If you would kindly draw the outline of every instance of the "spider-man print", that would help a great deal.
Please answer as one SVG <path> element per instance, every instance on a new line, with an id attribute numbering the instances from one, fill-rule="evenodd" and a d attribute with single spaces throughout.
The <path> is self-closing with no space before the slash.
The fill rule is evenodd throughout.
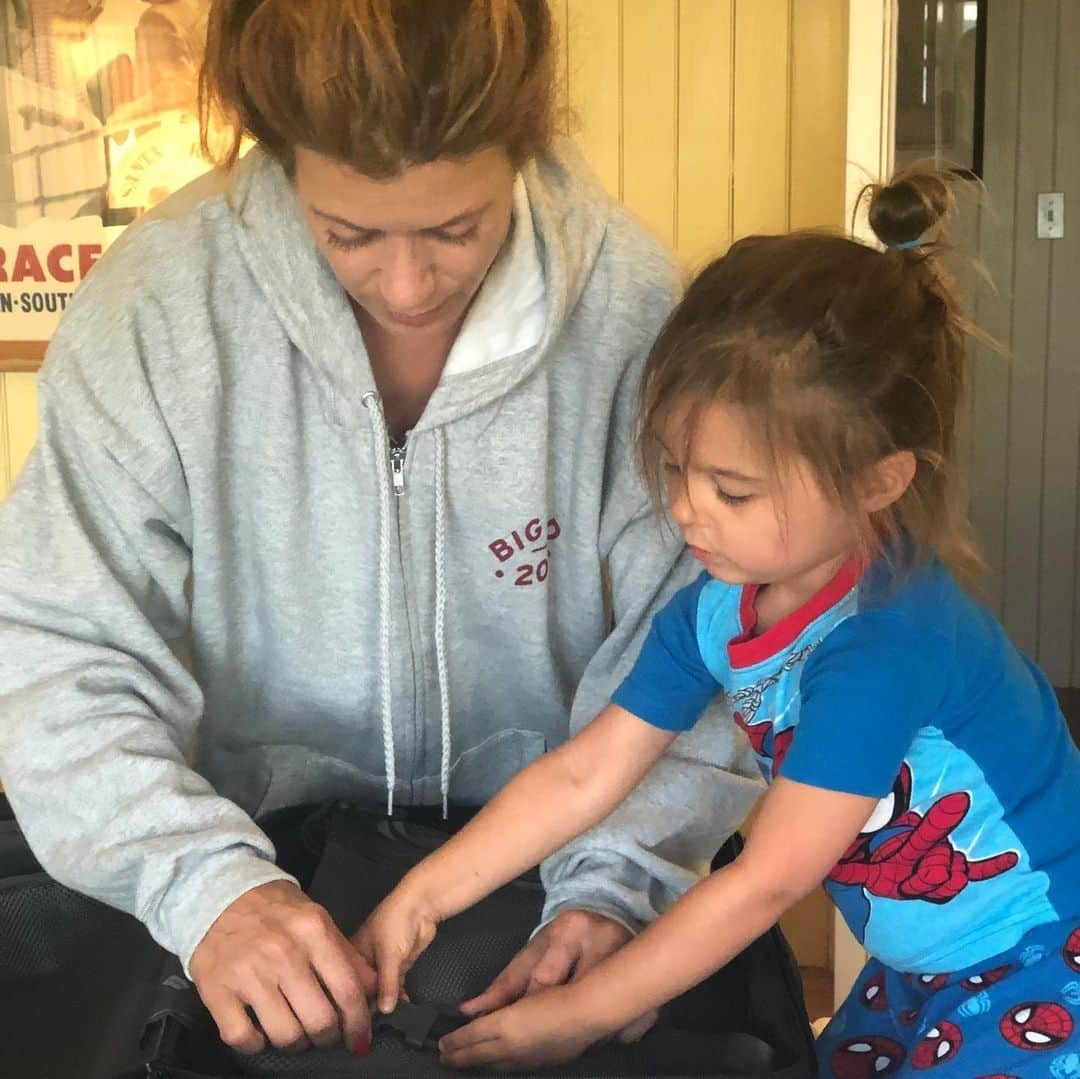
<path id="1" fill-rule="evenodd" d="M 767 691 L 779 683 L 783 675 L 802 663 L 816 650 L 820 642 L 816 642 L 787 657 L 780 670 L 732 694 L 731 701 L 734 721 L 747 735 L 755 752 L 760 757 L 771 760 L 771 776 L 775 778 L 791 745 L 794 735 L 794 726 L 774 732 L 773 727 L 776 718 L 771 716 L 757 722 L 753 722 L 765 699 Z"/>
<path id="2" fill-rule="evenodd" d="M 1014 1006 L 1001 1020 L 999 1026 L 1000 1032 L 1006 1041 L 1019 1048 L 1032 1051 L 1044 1051 L 1058 1048 L 1070 1037 L 1074 1025 L 1072 1017 L 1066 1009 L 1056 1003 L 1046 1002 L 1027 1002 Z"/>
<path id="3" fill-rule="evenodd" d="M 874 1035 L 850 1040 L 837 1047 L 830 1060 L 831 1067 L 837 1079 L 872 1079 L 894 1073 L 905 1060 L 905 1052 L 901 1045 L 888 1037 Z"/>
<path id="4" fill-rule="evenodd" d="M 736 723 L 747 735 L 755 753 L 764 758 L 771 758 L 771 776 L 775 778 L 791 745 L 794 735 L 794 728 L 790 727 L 773 734 L 773 725 L 771 720 L 764 720 L 755 724 L 749 723 L 741 712 L 735 710 L 733 717 Z"/>
<path id="5" fill-rule="evenodd" d="M 872 896 L 903 900 L 921 899 L 931 903 L 944 904 L 956 897 L 970 884 L 1000 876 L 1015 866 L 1020 859 L 1014 851 L 1007 851 L 979 860 L 970 860 L 952 845 L 949 835 L 965 818 L 971 803 L 970 795 L 963 791 L 943 795 L 922 815 L 910 809 L 912 774 L 909 764 L 904 761 L 890 794 L 880 805 L 829 875 L 828 880 L 836 884 L 859 886 Z"/>
<path id="6" fill-rule="evenodd" d="M 868 981 L 861 989 L 861 999 L 865 1007 L 873 1011 L 882 1011 L 887 1010 L 888 1004 L 884 974 L 879 973 Z"/>
<path id="7" fill-rule="evenodd" d="M 767 691 L 779 683 L 783 675 L 804 662 L 819 646 L 821 642 L 815 642 L 788 656 L 779 670 L 751 685 L 734 692 L 731 697 L 732 708 L 742 714 L 746 723 L 752 723 L 761 707 Z"/>
<path id="8" fill-rule="evenodd" d="M 964 989 L 973 992 L 979 992 L 1000 981 L 1012 968 L 1012 964 L 1006 964 L 963 979 L 960 984 Z"/>
<path id="9" fill-rule="evenodd" d="M 1074 971 L 1080 973 L 1080 925 L 1069 935 L 1063 950 L 1063 957 L 1067 965 Z"/>
<path id="10" fill-rule="evenodd" d="M 961 1049 L 963 1042 L 963 1037 L 960 1030 L 955 1024 L 943 1020 L 929 1030 L 912 1052 L 911 1061 L 912 1067 L 918 1070 L 930 1069 L 953 1059 Z"/>

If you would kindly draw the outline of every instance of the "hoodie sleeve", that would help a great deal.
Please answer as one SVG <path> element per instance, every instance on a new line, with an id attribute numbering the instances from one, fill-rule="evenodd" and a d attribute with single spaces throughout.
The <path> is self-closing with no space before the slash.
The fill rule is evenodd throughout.
<path id="1" fill-rule="evenodd" d="M 40 439 L 9 499 L 0 507 L 0 777 L 30 845 L 49 874 L 76 890 L 134 914 L 166 949 L 178 953 L 186 969 L 191 952 L 215 919 L 236 897 L 261 883 L 289 877 L 273 864 L 274 848 L 243 810 L 218 795 L 188 764 L 204 703 L 198 685 L 177 658 L 175 644 L 187 631 L 192 516 L 182 467 L 141 344 L 148 339 L 167 343 L 168 331 L 150 301 L 137 314 L 113 310 L 101 289 L 110 270 L 106 262 L 83 288 L 55 336 L 40 379 Z M 114 279 L 109 286 L 113 309 L 128 282 Z"/>
<path id="2" fill-rule="evenodd" d="M 739 827 L 763 787 L 744 737 L 737 731 L 724 704 L 714 703 L 691 730 L 680 735 L 638 788 L 604 822 L 565 846 L 540 867 L 546 891 L 544 923 L 566 910 L 586 909 L 607 915 L 636 931 L 660 914 L 709 870 L 711 860 L 726 838 Z M 676 287 L 673 279 L 665 292 L 654 286 L 652 296 L 616 297 L 610 302 L 622 310 L 647 312 L 651 316 L 638 343 L 635 362 L 628 364 L 613 420 L 609 471 L 611 476 L 600 528 L 600 554 L 606 561 L 611 590 L 612 630 L 583 673 L 571 711 L 571 733 L 576 732 L 599 712 L 628 673 L 641 648 L 652 619 L 679 589 L 691 583 L 701 571 L 670 524 L 657 518 L 636 468 L 632 440 L 640 375 L 648 349 L 673 303 Z M 664 281 L 672 277 L 671 267 L 654 257 L 652 267 L 638 265 L 637 280 Z"/>

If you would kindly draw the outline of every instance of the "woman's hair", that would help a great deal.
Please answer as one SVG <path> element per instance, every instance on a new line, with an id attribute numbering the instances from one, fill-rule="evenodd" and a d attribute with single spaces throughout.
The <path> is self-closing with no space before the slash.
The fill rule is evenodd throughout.
<path id="1" fill-rule="evenodd" d="M 254 138 L 291 173 L 295 147 L 304 147 L 340 161 L 373 178 L 393 177 L 406 168 L 447 156 L 462 157 L 492 146 L 504 149 L 516 167 L 547 146 L 552 136 L 555 93 L 553 27 L 546 0 L 211 0 L 205 60 L 200 77 L 200 109 L 204 150 L 224 167 L 235 165 L 244 137 Z M 220 118 L 232 125 L 233 137 L 225 152 L 214 155 L 211 130 Z"/>
<path id="2" fill-rule="evenodd" d="M 756 236 L 739 241 L 698 276 L 652 346 L 643 377 L 638 444 L 640 460 L 657 503 L 662 491 L 660 434 L 673 409 L 687 409 L 686 441 L 670 450 L 686 459 L 703 410 L 718 399 L 744 408 L 751 429 L 760 432 L 774 470 L 795 454 L 808 462 L 824 493 L 856 521 L 864 557 L 883 550 L 910 563 L 936 554 L 969 587 L 977 581 L 983 566 L 973 543 L 958 480 L 956 416 L 967 378 L 967 339 L 974 330 L 964 317 L 953 282 L 942 264 L 944 220 L 954 206 L 953 176 L 939 172 L 910 170 L 869 189 L 869 221 L 884 250 L 840 236 L 805 231 L 781 236 Z M 893 506 L 869 516 L 861 507 L 859 490 L 870 466 L 896 451 L 911 451 L 917 464 L 912 484 Z"/>

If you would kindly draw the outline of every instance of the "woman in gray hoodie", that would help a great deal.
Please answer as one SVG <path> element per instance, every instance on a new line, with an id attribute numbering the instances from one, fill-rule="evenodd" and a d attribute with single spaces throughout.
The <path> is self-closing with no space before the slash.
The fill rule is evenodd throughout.
<path id="1" fill-rule="evenodd" d="M 0 775 L 34 851 L 56 879 L 134 914 L 185 964 L 227 1042 L 248 1051 L 265 1044 L 245 1005 L 274 1045 L 365 1043 L 369 973 L 325 915 L 278 865 L 255 814 L 333 796 L 371 805 L 477 805 L 598 709 L 634 657 L 651 612 L 692 575 L 677 538 L 657 526 L 631 460 L 632 428 L 640 366 L 676 295 L 676 276 L 662 249 L 606 197 L 570 146 L 553 139 L 553 34 L 545 0 L 214 0 L 203 79 L 204 123 L 224 114 L 236 134 L 220 170 L 179 193 L 125 233 L 81 288 L 55 335 L 40 379 L 41 438 L 0 517 Z M 546 927 L 475 1007 L 488 1008 L 592 965 L 680 895 L 742 818 L 758 787 L 735 769 L 736 743 L 723 715 L 696 727 L 621 810 L 544 866 Z M 177 659 L 176 641 L 190 637 L 191 663 Z"/>

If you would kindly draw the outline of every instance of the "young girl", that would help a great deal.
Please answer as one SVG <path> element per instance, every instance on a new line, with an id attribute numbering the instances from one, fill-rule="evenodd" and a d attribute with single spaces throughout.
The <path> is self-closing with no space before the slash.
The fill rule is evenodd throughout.
<path id="1" fill-rule="evenodd" d="M 442 1040 L 444 1060 L 458 1066 L 528 1064 L 564 1060 L 716 971 L 822 881 L 872 958 L 818 1044 L 821 1072 L 839 1079 L 887 1075 L 1072 1076 L 1080 1073 L 1080 760 L 1045 677 L 1010 644 L 996 620 L 963 589 L 979 570 L 958 492 L 955 417 L 965 378 L 966 324 L 938 257 L 942 219 L 952 204 L 948 181 L 935 173 L 908 173 L 873 193 L 869 218 L 886 251 L 815 233 L 746 239 L 701 274 L 658 338 L 644 375 L 640 445 L 648 476 L 666 483 L 668 509 L 705 572 L 658 614 L 635 666 L 602 713 L 573 739 L 523 772 L 463 831 L 408 875 L 357 936 L 358 946 L 378 968 L 381 1008 L 394 1006 L 401 977 L 439 924 L 607 815 L 721 690 L 772 783 L 742 857 L 694 887 L 626 948 L 571 982 L 480 1019 Z"/>

